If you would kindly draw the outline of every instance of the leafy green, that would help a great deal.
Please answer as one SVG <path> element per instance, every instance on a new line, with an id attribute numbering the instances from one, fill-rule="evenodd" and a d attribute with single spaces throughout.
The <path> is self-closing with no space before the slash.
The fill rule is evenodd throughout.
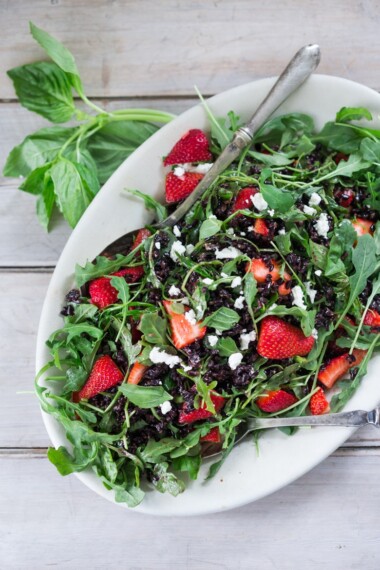
<path id="1" fill-rule="evenodd" d="M 142 386 L 131 384 L 124 384 L 119 387 L 119 389 L 128 399 L 133 404 L 141 408 L 150 408 L 158 406 L 173 398 L 168 392 L 166 392 L 162 386 Z"/>
<path id="2" fill-rule="evenodd" d="M 234 340 L 230 337 L 224 337 L 219 339 L 217 344 L 216 347 L 218 350 L 220 355 L 224 357 L 228 357 L 232 354 L 239 352 L 239 350 Z"/>
<path id="3" fill-rule="evenodd" d="M 137 190 L 128 189 L 128 192 L 133 195 L 140 198 L 144 201 L 146 208 L 154 211 L 156 215 L 157 221 L 161 221 L 165 219 L 168 215 L 166 207 L 152 197 Z"/>
<path id="4" fill-rule="evenodd" d="M 291 193 L 282 190 L 272 185 L 266 184 L 260 184 L 260 191 L 264 199 L 268 204 L 270 208 L 276 211 L 284 213 L 288 211 L 292 207 L 295 202 L 295 200 Z"/>
<path id="5" fill-rule="evenodd" d="M 232 309 L 230 309 L 227 307 L 222 307 L 207 317 L 203 321 L 203 325 L 211 327 L 217 329 L 215 330 L 223 331 L 231 329 L 240 319 L 240 317 L 238 313 Z"/>
<path id="6" fill-rule="evenodd" d="M 156 345 L 167 345 L 166 333 L 167 325 L 166 319 L 160 317 L 158 313 L 146 313 L 142 315 L 141 320 L 139 326 L 140 331 L 144 334 L 145 340 L 150 343 Z"/>
<path id="7" fill-rule="evenodd" d="M 167 492 L 176 497 L 185 490 L 185 486 L 183 482 L 179 479 L 172 473 L 168 471 L 168 463 L 165 462 L 156 464 L 153 470 L 154 476 L 153 483 L 155 487 L 158 491 L 162 493 Z"/>
<path id="8" fill-rule="evenodd" d="M 219 232 L 221 227 L 222 222 L 216 218 L 209 218 L 202 223 L 200 227 L 199 234 L 199 239 L 203 240 L 208 238 L 211 237 Z"/>

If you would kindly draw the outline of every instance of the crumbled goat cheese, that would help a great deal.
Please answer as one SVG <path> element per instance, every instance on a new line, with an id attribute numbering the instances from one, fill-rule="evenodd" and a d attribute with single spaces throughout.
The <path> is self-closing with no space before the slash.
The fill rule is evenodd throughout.
<path id="1" fill-rule="evenodd" d="M 188 365 L 184 365 L 183 364 L 182 369 L 186 372 L 190 370 L 192 370 L 192 366 Z"/>
<path id="2" fill-rule="evenodd" d="M 186 251 L 186 247 L 179 241 L 174 241 L 171 248 L 170 255 L 171 259 L 176 262 L 178 259 L 178 255 L 183 255 Z"/>
<path id="3" fill-rule="evenodd" d="M 229 277 L 226 273 L 222 272 L 221 273 L 221 277 L 224 278 L 228 278 Z"/>
<path id="4" fill-rule="evenodd" d="M 177 225 L 176 224 L 173 228 L 173 232 L 176 237 L 181 237 L 181 232 Z"/>
<path id="5" fill-rule="evenodd" d="M 158 250 L 162 249 L 161 248 L 161 244 L 160 242 L 156 242 L 155 244 L 155 248 Z"/>
<path id="6" fill-rule="evenodd" d="M 268 204 L 263 197 L 261 193 L 256 193 L 255 195 L 251 196 L 251 200 L 254 206 L 258 211 L 262 211 L 268 208 Z"/>
<path id="7" fill-rule="evenodd" d="M 271 217 L 273 217 L 275 213 L 275 211 L 273 209 L 269 209 L 268 212 Z"/>
<path id="8" fill-rule="evenodd" d="M 234 236 L 235 232 L 233 228 L 228 228 L 226 231 L 227 234 L 232 236 L 233 234 Z"/>
<path id="9" fill-rule="evenodd" d="M 193 244 L 188 244 L 186 247 L 186 252 L 189 256 L 194 251 L 195 247 Z"/>
<path id="10" fill-rule="evenodd" d="M 327 238 L 327 234 L 329 230 L 329 223 L 327 215 L 325 212 L 321 213 L 318 219 L 314 225 L 317 232 L 321 237 Z"/>
<path id="11" fill-rule="evenodd" d="M 317 276 L 321 276 L 322 275 L 322 271 L 319 269 L 315 271 L 315 275 Z"/>
<path id="12" fill-rule="evenodd" d="M 176 166 L 173 171 L 173 172 L 175 176 L 180 178 L 183 177 L 186 171 L 185 170 L 182 166 Z"/>
<path id="13" fill-rule="evenodd" d="M 270 312 L 274 310 L 278 305 L 275 303 L 273 303 L 269 308 L 267 312 Z"/>
<path id="14" fill-rule="evenodd" d="M 322 198 L 315 192 L 311 194 L 309 201 L 309 206 L 318 206 L 320 203 Z"/>
<path id="15" fill-rule="evenodd" d="M 249 346 L 250 342 L 252 342 L 256 340 L 256 332 L 254 331 L 249 332 L 251 333 L 241 334 L 240 337 L 240 349 L 243 350 L 247 350 Z"/>
<path id="16" fill-rule="evenodd" d="M 165 415 L 172 410 L 172 406 L 170 402 L 171 401 L 164 401 L 160 406 L 161 411 L 163 415 Z"/>
<path id="17" fill-rule="evenodd" d="M 244 306 L 245 299 L 244 296 L 240 296 L 235 300 L 234 305 L 234 307 L 238 309 L 242 309 Z"/>
<path id="18" fill-rule="evenodd" d="M 217 250 L 215 251 L 215 255 L 216 259 L 232 259 L 242 255 L 242 252 L 236 248 L 232 246 L 227 247 L 221 250 Z"/>
<path id="19" fill-rule="evenodd" d="M 240 236 L 245 237 L 246 235 L 246 233 L 244 232 L 240 232 Z"/>
<path id="20" fill-rule="evenodd" d="M 317 340 L 318 338 L 318 333 L 317 329 L 314 328 L 312 331 L 311 336 L 315 339 Z"/>
<path id="21" fill-rule="evenodd" d="M 285 235 L 286 233 L 286 232 L 285 228 L 283 228 L 279 230 L 278 233 L 280 235 Z"/>
<path id="22" fill-rule="evenodd" d="M 243 356 L 240 352 L 238 353 L 234 353 L 230 355 L 228 359 L 228 363 L 231 369 L 234 370 L 241 364 L 243 357 Z"/>
<path id="23" fill-rule="evenodd" d="M 179 288 L 178 289 L 175 285 L 171 285 L 171 287 L 169 289 L 168 293 L 171 297 L 174 296 L 180 295 L 181 292 Z"/>
<path id="24" fill-rule="evenodd" d="M 316 212 L 315 208 L 310 207 L 306 205 L 304 205 L 303 208 L 303 212 L 307 215 L 313 216 L 317 213 Z"/>
<path id="25" fill-rule="evenodd" d="M 189 172 L 193 172 L 201 174 L 205 174 L 210 170 L 213 165 L 213 163 L 201 163 L 203 164 L 194 165 L 191 163 L 185 163 L 180 165 L 180 166 L 184 171 Z"/>
<path id="26" fill-rule="evenodd" d="M 209 278 L 204 278 L 203 280 L 202 278 L 202 283 L 204 283 L 206 285 L 211 285 L 213 282 L 213 280 Z"/>
<path id="27" fill-rule="evenodd" d="M 217 219 L 217 216 L 213 214 L 212 214 L 208 216 L 208 219 Z"/>
<path id="28" fill-rule="evenodd" d="M 310 282 L 306 282 L 305 285 L 306 291 L 312 303 L 314 303 L 317 292 L 317 290 L 313 289 Z"/>
<path id="29" fill-rule="evenodd" d="M 186 296 L 181 299 L 181 303 L 185 305 L 189 305 L 190 304 L 189 301 L 188 297 Z"/>
<path id="30" fill-rule="evenodd" d="M 298 285 L 297 285 L 292 288 L 292 292 L 293 298 L 292 304 L 297 306 L 302 309 L 306 309 L 306 306 L 304 300 L 302 288 Z"/>
<path id="31" fill-rule="evenodd" d="M 185 312 L 185 317 L 188 322 L 192 325 L 196 325 L 197 321 L 195 315 L 195 313 L 193 309 L 189 309 L 191 310 Z"/>
<path id="32" fill-rule="evenodd" d="M 180 359 L 178 356 L 166 353 L 166 352 L 158 347 L 153 347 L 149 354 L 149 358 L 153 364 L 163 363 L 168 365 L 170 369 L 171 368 L 180 363 Z"/>
<path id="33" fill-rule="evenodd" d="M 222 335 L 222 331 L 216 330 L 215 331 L 216 335 L 221 336 Z"/>
<path id="34" fill-rule="evenodd" d="M 218 336 L 212 335 L 208 335 L 207 337 L 208 343 L 209 343 L 211 347 L 213 347 L 217 344 L 218 340 Z"/>
<path id="35" fill-rule="evenodd" d="M 241 277 L 237 276 L 238 277 L 235 277 L 231 283 L 231 287 L 233 288 L 237 287 L 241 285 L 242 281 Z"/>

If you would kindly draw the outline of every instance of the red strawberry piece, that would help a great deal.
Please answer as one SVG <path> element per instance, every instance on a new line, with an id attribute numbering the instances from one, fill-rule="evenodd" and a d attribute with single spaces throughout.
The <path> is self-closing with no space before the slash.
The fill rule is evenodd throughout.
<path id="1" fill-rule="evenodd" d="M 210 161 L 212 157 L 209 147 L 209 142 L 204 132 L 199 129 L 191 129 L 181 137 L 164 160 L 164 166 L 187 163 Z"/>
<path id="2" fill-rule="evenodd" d="M 317 392 L 311 397 L 309 404 L 310 411 L 312 415 L 321 415 L 330 412 L 330 406 L 328 401 L 325 396 L 323 389 L 319 387 Z"/>
<path id="3" fill-rule="evenodd" d="M 343 160 L 343 161 L 347 161 L 349 156 L 342 152 L 338 152 L 333 158 L 336 164 L 340 164 L 338 163 Z"/>
<path id="4" fill-rule="evenodd" d="M 363 324 L 369 326 L 376 327 L 380 327 L 380 313 L 375 310 L 371 309 L 369 309 L 365 315 Z"/>
<path id="5" fill-rule="evenodd" d="M 257 218 L 254 223 L 254 232 L 264 237 L 268 237 L 270 233 L 267 223 L 264 219 L 261 218 Z"/>
<path id="6" fill-rule="evenodd" d="M 166 199 L 167 203 L 174 203 L 184 199 L 191 194 L 198 184 L 203 177 L 203 175 L 198 173 L 186 172 L 180 177 L 175 175 L 174 172 L 170 172 L 166 177 L 166 184 L 165 188 L 166 194 Z"/>
<path id="7" fill-rule="evenodd" d="M 132 246 L 131 251 L 133 250 L 141 244 L 145 239 L 151 235 L 151 231 L 145 228 L 141 228 L 143 229 L 138 230 Z"/>
<path id="8" fill-rule="evenodd" d="M 277 261 L 273 259 L 266 261 L 261 258 L 255 258 L 248 262 L 246 267 L 246 271 L 252 273 L 257 282 L 262 283 L 266 282 L 268 274 L 269 276 L 270 274 L 273 282 L 280 278 L 280 269 L 279 265 Z"/>
<path id="9" fill-rule="evenodd" d="M 258 193 L 258 189 L 254 187 L 246 187 L 241 190 L 238 194 L 234 203 L 232 211 L 235 212 L 239 210 L 252 209 L 253 207 L 252 199 L 254 195 Z"/>
<path id="10" fill-rule="evenodd" d="M 315 340 L 312 336 L 306 337 L 301 329 L 275 316 L 268 316 L 262 320 L 257 348 L 257 352 L 263 357 L 274 360 L 288 358 L 296 356 L 303 356 L 309 353 L 314 344 Z"/>
<path id="11" fill-rule="evenodd" d="M 199 439 L 202 442 L 221 443 L 221 436 L 220 431 L 218 427 L 213 427 L 209 432 L 209 433 Z"/>
<path id="12" fill-rule="evenodd" d="M 89 293 L 92 303 L 101 309 L 103 309 L 108 306 L 117 302 L 118 298 L 118 291 L 110 284 L 111 277 L 100 277 L 90 282 L 89 287 Z M 135 266 L 137 267 L 125 268 L 111 275 L 116 276 L 120 276 L 125 278 L 128 283 L 133 283 L 142 277 L 144 273 L 143 266 Z"/>
<path id="13" fill-rule="evenodd" d="M 181 349 L 204 337 L 206 333 L 207 328 L 199 323 L 200 322 L 193 323 L 185 317 L 189 309 L 185 308 L 185 312 L 180 314 L 172 310 L 172 302 L 168 301 L 163 302 L 166 311 L 170 317 L 171 336 L 174 345 L 177 349 Z"/>
<path id="14" fill-rule="evenodd" d="M 366 234 L 373 234 L 373 230 L 372 229 L 373 223 L 372 221 L 360 218 L 357 218 L 351 222 L 356 232 L 359 237 Z"/>
<path id="15" fill-rule="evenodd" d="M 95 363 L 86 382 L 80 391 L 73 393 L 73 401 L 78 402 L 82 399 L 88 399 L 103 391 L 107 390 L 120 383 L 123 378 L 123 374 L 108 354 L 99 358 Z"/>
<path id="16" fill-rule="evenodd" d="M 351 355 L 347 352 L 328 361 L 320 370 L 318 374 L 318 380 L 327 388 L 331 388 L 335 383 L 339 379 L 347 373 L 350 368 L 358 366 L 363 359 L 366 353 L 366 350 L 355 349 Z"/>
<path id="17" fill-rule="evenodd" d="M 264 395 L 258 398 L 256 401 L 257 406 L 264 412 L 272 413 L 280 411 L 292 405 L 299 400 L 292 394 L 281 389 L 277 390 L 269 391 Z"/>
<path id="18" fill-rule="evenodd" d="M 143 377 L 148 367 L 138 362 L 135 362 L 132 367 L 130 371 L 128 376 L 127 383 L 132 384 L 139 384 Z"/>
<path id="19" fill-rule="evenodd" d="M 334 197 L 337 203 L 341 206 L 347 208 L 350 206 L 353 201 L 355 197 L 355 195 L 354 191 L 350 188 L 340 188 L 334 191 Z"/>
<path id="20" fill-rule="evenodd" d="M 189 424 L 198 421 L 206 419 L 214 415 L 213 413 L 206 409 L 206 405 L 204 401 L 200 408 L 188 411 L 186 403 L 183 408 L 179 414 L 179 423 L 184 424 Z M 217 393 L 213 392 L 210 395 L 210 397 L 215 409 L 215 413 L 217 413 L 221 410 L 225 403 L 225 399 Z"/>

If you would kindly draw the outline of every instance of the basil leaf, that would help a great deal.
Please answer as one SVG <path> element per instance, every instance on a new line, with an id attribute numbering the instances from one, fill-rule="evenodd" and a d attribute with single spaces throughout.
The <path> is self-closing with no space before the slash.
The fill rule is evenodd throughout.
<path id="1" fill-rule="evenodd" d="M 129 189 L 127 191 L 131 194 L 140 198 L 144 201 L 146 208 L 154 211 L 156 215 L 158 221 L 164 220 L 168 215 L 166 207 L 152 197 L 137 190 Z"/>
<path id="2" fill-rule="evenodd" d="M 54 208 L 55 200 L 54 187 L 50 177 L 50 173 L 46 172 L 44 178 L 44 185 L 42 191 L 42 193 L 38 196 L 36 206 L 36 210 L 39 221 L 44 228 L 48 231 L 49 224 Z"/>
<path id="3" fill-rule="evenodd" d="M 206 239 L 218 233 L 220 230 L 222 223 L 221 221 L 216 218 L 209 218 L 202 223 L 200 227 L 199 234 L 199 239 L 202 240 Z"/>
<path id="4" fill-rule="evenodd" d="M 234 326 L 240 319 L 239 314 L 235 311 L 227 307 L 222 307 L 204 319 L 202 325 L 212 327 L 220 331 L 224 331 L 228 330 Z"/>
<path id="5" fill-rule="evenodd" d="M 343 107 L 337 112 L 336 117 L 336 122 L 349 122 L 349 121 L 365 119 L 369 121 L 373 118 L 371 114 L 368 109 L 361 107 Z"/>
<path id="6" fill-rule="evenodd" d="M 57 65 L 64 71 L 71 74 L 79 75 L 79 73 L 73 56 L 65 46 L 45 31 L 39 28 L 30 21 L 30 31 L 33 37 L 40 45 Z"/>
<path id="7" fill-rule="evenodd" d="M 172 396 L 167 392 L 166 392 L 162 386 L 142 386 L 125 383 L 118 387 L 124 396 L 125 395 L 131 403 L 143 409 L 156 407 L 161 404 L 169 400 L 172 400 Z"/>
<path id="8" fill-rule="evenodd" d="M 151 344 L 158 345 L 167 345 L 166 333 L 167 325 L 166 319 L 160 317 L 158 313 L 146 313 L 143 314 L 138 328 L 143 334 L 147 342 Z"/>
<path id="9" fill-rule="evenodd" d="M 41 195 L 45 189 L 46 183 L 46 179 L 50 177 L 50 170 L 53 163 L 50 162 L 31 171 L 29 175 L 22 183 L 19 187 L 19 189 L 28 193 L 35 195 Z M 53 186 L 52 188 L 53 196 L 55 201 L 54 191 Z"/>
<path id="10" fill-rule="evenodd" d="M 239 350 L 234 340 L 230 337 L 224 337 L 219 340 L 216 346 L 218 350 L 220 355 L 224 357 L 228 357 L 232 354 L 239 352 Z"/>
<path id="11" fill-rule="evenodd" d="M 6 72 L 13 82 L 13 84 L 18 98 L 21 104 L 28 109 L 39 114 L 54 123 L 62 123 L 70 120 L 75 110 L 70 83 L 65 73 L 54 62 L 38 62 L 14 68 Z"/>
<path id="12" fill-rule="evenodd" d="M 295 200 L 291 193 L 282 190 L 272 185 L 260 183 L 260 191 L 264 199 L 268 204 L 270 208 L 283 213 L 287 212 L 294 204 Z"/>

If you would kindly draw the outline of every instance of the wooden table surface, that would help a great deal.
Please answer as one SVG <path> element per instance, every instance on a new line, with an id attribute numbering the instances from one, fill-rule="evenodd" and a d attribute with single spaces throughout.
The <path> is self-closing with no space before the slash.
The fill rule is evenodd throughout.
<path id="1" fill-rule="evenodd" d="M 39 315 L 51 273 L 71 230 L 60 220 L 47 235 L 36 222 L 33 197 L 16 190 L 18 181 L 0 178 L 0 326 L 2 406 L 0 421 L 0 570 L 55 568 L 85 569 L 126 568 L 133 570 L 222 570 L 377 569 L 380 561 L 380 438 L 370 429 L 361 431 L 318 467 L 285 489 L 246 507 L 218 515 L 185 519 L 156 518 L 124 511 L 101 499 L 81 484 L 74 476 L 62 479 L 44 457 L 48 440 L 35 397 L 30 392 L 33 388 L 35 344 Z M 289 0 L 260 2 L 253 0 L 0 0 L 0 161 L 2 165 L 9 150 L 27 134 L 47 124 L 45 120 L 21 108 L 4 73 L 8 68 L 42 58 L 42 52 L 28 34 L 29 19 L 64 41 L 76 56 L 88 96 L 99 99 L 109 108 L 141 106 L 180 112 L 195 103 L 194 83 L 206 96 L 254 79 L 277 74 L 287 59 L 304 43 L 319 42 L 323 53 L 320 72 L 345 77 L 380 90 L 379 1 L 325 0 Z"/>

